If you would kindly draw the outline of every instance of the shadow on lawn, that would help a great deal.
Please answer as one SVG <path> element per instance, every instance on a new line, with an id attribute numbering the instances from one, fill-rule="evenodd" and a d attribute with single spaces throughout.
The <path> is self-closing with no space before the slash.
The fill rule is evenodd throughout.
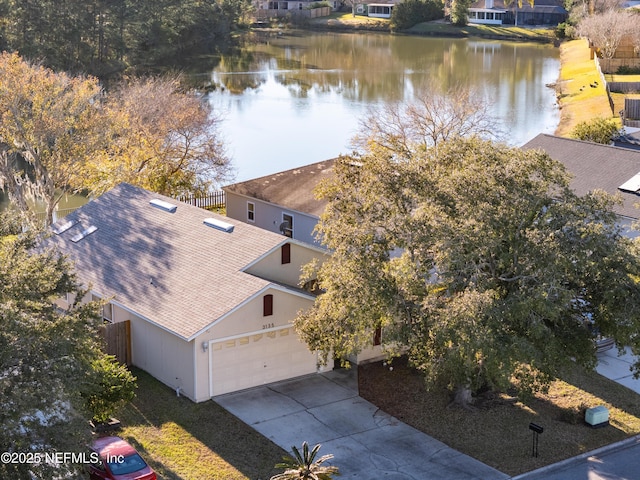
<path id="1" fill-rule="evenodd" d="M 142 370 L 132 368 L 133 373 L 138 377 L 137 397 L 123 409 L 120 417 L 125 427 L 124 435 L 138 450 L 158 473 L 161 478 L 204 480 L 208 478 L 232 478 L 267 479 L 278 472 L 273 468 L 286 453 L 279 447 L 212 401 L 196 404 L 184 397 L 177 397 L 174 391 L 159 382 Z"/>
<path id="2" fill-rule="evenodd" d="M 555 383 L 548 395 L 539 395 L 524 404 L 507 395 L 485 394 L 474 412 L 450 405 L 449 393 L 443 390 L 429 392 L 425 390 L 422 375 L 407 366 L 405 361 L 393 361 L 393 372 L 379 363 L 360 366 L 359 373 L 360 394 L 381 409 L 459 451 L 475 458 L 509 475 L 515 475 L 533 470 L 623 439 L 640 432 L 640 419 L 627 417 L 624 421 L 638 422 L 638 429 L 628 428 L 624 432 L 615 411 L 610 426 L 600 429 L 592 429 L 584 423 L 582 408 L 590 402 L 597 404 L 607 403 L 624 409 L 631 401 L 637 403 L 637 396 L 631 391 L 617 393 L 619 385 L 603 377 L 578 370 L 565 374 L 566 384 Z M 544 427 L 544 431 L 539 437 L 539 457 L 532 456 L 533 433 L 528 426 L 532 422 Z M 640 417 L 640 405 L 631 411 Z"/>

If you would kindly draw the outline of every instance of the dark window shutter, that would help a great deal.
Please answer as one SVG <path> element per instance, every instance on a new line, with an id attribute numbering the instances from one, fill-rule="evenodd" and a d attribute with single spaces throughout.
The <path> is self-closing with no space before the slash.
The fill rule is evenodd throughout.
<path id="1" fill-rule="evenodd" d="M 283 264 L 287 264 L 291 263 L 291 243 L 287 243 L 281 246 L 281 263 Z"/>
<path id="2" fill-rule="evenodd" d="M 263 297 L 263 316 L 269 316 L 273 315 L 273 296 L 272 294 L 268 294 Z"/>
<path id="3" fill-rule="evenodd" d="M 382 331 L 381 327 L 379 327 L 375 329 L 373 344 L 374 346 L 381 345 L 381 339 Z"/>

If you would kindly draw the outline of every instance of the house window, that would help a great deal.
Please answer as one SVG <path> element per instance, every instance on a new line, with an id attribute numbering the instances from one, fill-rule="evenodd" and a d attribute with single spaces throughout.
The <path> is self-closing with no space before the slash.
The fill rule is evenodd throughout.
<path id="1" fill-rule="evenodd" d="M 106 303 L 102 308 L 102 318 L 104 323 L 113 323 L 113 315 L 112 304 L 110 303 Z M 93 294 L 91 296 L 91 301 L 99 302 L 102 299 L 98 296 Z"/>
<path id="2" fill-rule="evenodd" d="M 381 327 L 377 327 L 374 333 L 373 345 L 376 346 L 381 345 L 381 341 L 382 331 Z"/>
<path id="3" fill-rule="evenodd" d="M 102 312 L 103 320 L 106 323 L 113 323 L 113 313 L 112 304 L 108 303 L 103 306 Z"/>
<path id="4" fill-rule="evenodd" d="M 290 238 L 293 238 L 293 217 L 292 215 L 284 214 L 284 212 L 282 216 L 283 222 L 282 229 L 282 233 L 286 236 Z"/>
<path id="5" fill-rule="evenodd" d="M 273 296 L 272 294 L 268 294 L 263 297 L 263 316 L 269 316 L 273 315 Z"/>
<path id="6" fill-rule="evenodd" d="M 247 219 L 248 221 L 253 223 L 255 220 L 255 204 L 252 202 L 247 202 Z"/>
<path id="7" fill-rule="evenodd" d="M 291 243 L 287 243 L 281 246 L 281 264 L 287 264 L 291 263 Z"/>

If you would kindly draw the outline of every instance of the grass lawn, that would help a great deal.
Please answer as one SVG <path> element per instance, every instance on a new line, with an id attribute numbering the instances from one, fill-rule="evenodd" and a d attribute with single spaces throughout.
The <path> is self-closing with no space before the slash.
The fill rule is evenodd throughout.
<path id="1" fill-rule="evenodd" d="M 118 434 L 134 445 L 163 480 L 206 480 L 267 479 L 279 472 L 272 467 L 287 453 L 212 401 L 196 404 L 183 397 L 178 398 L 173 390 L 165 386 L 141 370 L 133 369 L 133 373 L 137 376 L 139 386 L 136 399 L 125 407 L 118 416 L 125 428 Z"/>
<path id="2" fill-rule="evenodd" d="M 407 33 L 439 35 L 471 36 L 490 37 L 506 37 L 536 41 L 552 41 L 555 37 L 554 30 L 549 28 L 525 28 L 512 26 L 482 25 L 469 25 L 462 27 L 455 26 L 449 23 L 435 22 L 420 23 L 409 29 Z"/>
<path id="3" fill-rule="evenodd" d="M 640 433 L 640 402 L 636 393 L 597 374 L 576 369 L 563 375 L 564 380 L 554 382 L 548 394 L 541 394 L 525 404 L 505 395 L 483 397 L 474 413 L 449 405 L 450 399 L 446 392 L 425 392 L 422 376 L 401 361 L 394 361 L 393 372 L 379 362 L 361 366 L 359 372 L 360 394 L 384 411 L 445 443 L 453 448 L 471 456 L 509 475 L 517 475 L 577 455 Z M 604 405 L 610 409 L 610 427 L 593 429 L 583 423 L 583 408 Z M 543 426 L 545 431 L 539 436 L 539 458 L 532 457 L 532 433 L 528 428 L 530 421 Z"/>
<path id="4" fill-rule="evenodd" d="M 390 27 L 390 19 L 370 17 L 359 15 L 353 16 L 351 12 L 333 12 L 328 16 L 320 17 L 308 20 L 308 24 L 315 27 L 338 28 L 351 29 L 358 30 L 362 29 L 366 30 L 369 29 L 379 31 L 389 31 Z"/>
<path id="5" fill-rule="evenodd" d="M 589 49 L 586 40 L 580 39 L 563 43 L 561 47 L 561 63 L 560 78 L 556 88 L 559 102 L 561 106 L 561 120 L 555 135 L 568 137 L 570 133 L 578 123 L 598 117 L 610 118 L 614 117 L 619 119 L 616 112 L 615 116 L 610 107 L 605 88 L 593 60 L 589 58 Z"/>

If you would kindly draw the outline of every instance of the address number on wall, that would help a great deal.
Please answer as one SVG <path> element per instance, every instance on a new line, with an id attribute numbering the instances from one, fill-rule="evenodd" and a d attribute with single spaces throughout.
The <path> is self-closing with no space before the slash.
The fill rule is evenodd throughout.
<path id="1" fill-rule="evenodd" d="M 274 323 L 266 323 L 268 324 L 263 324 L 262 329 L 265 329 L 274 328 Z"/>

